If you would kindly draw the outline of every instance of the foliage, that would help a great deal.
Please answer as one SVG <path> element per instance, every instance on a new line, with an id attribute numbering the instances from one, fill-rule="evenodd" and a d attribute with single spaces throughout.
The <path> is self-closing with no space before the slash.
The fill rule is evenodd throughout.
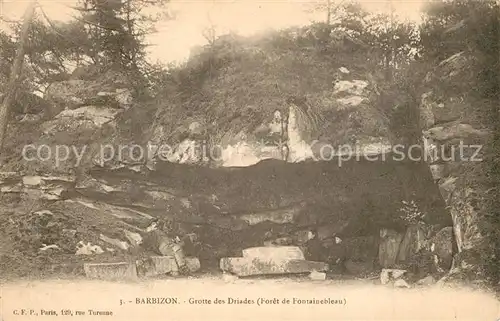
<path id="1" fill-rule="evenodd" d="M 247 128 L 250 132 L 276 111 L 287 107 L 286 102 L 293 97 L 308 102 L 304 105 L 312 110 L 315 118 L 322 118 L 314 133 L 310 133 L 313 139 L 327 139 L 333 143 L 345 143 L 345 137 L 354 136 L 356 131 L 364 129 L 376 136 L 388 135 L 381 123 L 389 123 L 394 112 L 392 106 L 415 101 L 401 80 L 406 75 L 404 67 L 413 60 L 414 46 L 418 39 L 415 26 L 405 22 L 392 22 L 389 26 L 390 18 L 386 15 L 373 15 L 363 10 L 361 6 L 351 0 L 338 7 L 338 12 L 330 24 L 315 23 L 305 27 L 288 29 L 247 38 L 232 35 L 222 36 L 192 56 L 184 66 L 163 72 L 161 79 L 163 92 L 158 95 L 169 100 L 172 110 L 165 111 L 165 114 L 185 115 L 176 119 L 206 117 L 209 123 L 221 133 Z M 348 65 L 351 72 L 348 79 L 368 79 L 379 93 L 369 99 L 375 102 L 376 111 L 370 106 L 360 106 L 357 116 L 347 122 L 339 121 L 352 111 L 342 110 L 331 97 L 334 83 L 338 77 L 338 68 Z M 391 71 L 396 81 L 386 81 L 387 70 Z M 167 127 L 174 128 L 182 125 L 169 123 Z"/>
<path id="2" fill-rule="evenodd" d="M 165 111 L 164 121 L 175 121 L 196 118 L 206 119 L 208 124 L 222 134 L 242 130 L 253 131 L 277 110 L 287 111 L 289 98 L 295 97 L 305 101 L 317 113 L 331 109 L 336 110 L 336 103 L 330 98 L 336 75 L 332 71 L 344 65 L 349 65 L 358 58 L 360 71 L 362 61 L 361 56 L 333 55 L 325 52 L 317 45 L 316 38 L 317 32 L 321 32 L 320 26 L 314 25 L 309 27 L 272 33 L 252 38 L 232 36 L 221 37 L 210 47 L 193 56 L 185 65 L 164 74 L 163 83 L 163 92 L 158 96 L 168 101 L 171 109 Z M 168 128 L 177 128 L 183 124 L 177 123 L 169 123 Z M 337 113 L 331 117 L 342 117 L 347 111 Z M 171 113 L 179 116 L 172 120 Z M 360 73 L 356 68 L 352 75 Z"/>
<path id="3" fill-rule="evenodd" d="M 422 213 L 417 205 L 414 200 L 410 200 L 412 201 L 402 201 L 402 206 L 400 210 L 401 214 L 401 218 L 407 225 L 411 225 L 416 224 L 420 222 L 423 222 L 424 214 L 425 213 Z"/>
<path id="4" fill-rule="evenodd" d="M 47 16 L 42 7 L 38 8 L 37 14 L 32 22 L 26 50 L 27 62 L 23 71 L 21 93 L 41 91 L 49 84 L 55 81 L 67 80 L 72 69 L 78 66 L 91 64 L 96 66 L 98 70 L 103 71 L 111 69 L 117 69 L 129 74 L 132 85 L 145 87 L 149 84 L 146 79 L 151 67 L 146 58 L 146 35 L 155 31 L 153 27 L 154 23 L 165 16 L 163 9 L 168 1 L 129 0 L 123 1 L 89 0 L 81 0 L 75 9 L 77 13 L 72 20 L 64 23 L 50 20 Z M 15 54 L 15 49 L 21 26 L 19 22 L 9 22 L 12 33 L 0 31 L 0 50 L 3 58 L 0 64 L 0 90 L 5 83 Z M 149 13 L 155 8 L 161 12 L 156 14 Z"/>
<path id="5" fill-rule="evenodd" d="M 432 1 L 426 9 L 426 13 L 424 21 L 421 28 L 421 38 L 422 54 L 429 58 L 433 58 L 439 62 L 462 50 L 494 50 L 490 45 L 492 40 L 499 35 L 492 30 L 492 18 L 495 19 L 495 1 L 453 0 Z"/>
<path id="6" fill-rule="evenodd" d="M 396 143 L 412 144 L 418 141 L 420 135 L 418 106 L 419 102 L 418 79 L 423 79 L 421 63 L 415 61 L 420 45 L 419 29 L 413 22 L 397 20 L 390 14 L 373 14 L 366 12 L 360 4 L 355 1 L 344 1 L 334 7 L 335 11 L 329 29 L 330 38 L 336 39 L 339 34 L 347 34 L 349 41 L 340 43 L 329 41 L 342 49 L 336 54 L 348 54 L 355 50 L 364 56 L 365 63 L 350 62 L 359 65 L 368 64 L 371 68 L 361 77 L 368 78 L 377 95 L 373 101 L 373 106 L 390 126 L 391 132 L 386 134 L 391 135 L 391 142 Z"/>

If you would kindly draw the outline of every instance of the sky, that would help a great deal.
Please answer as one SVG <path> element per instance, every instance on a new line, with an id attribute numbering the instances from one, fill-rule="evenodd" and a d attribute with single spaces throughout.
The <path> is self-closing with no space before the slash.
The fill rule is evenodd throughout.
<path id="1" fill-rule="evenodd" d="M 168 10 L 175 14 L 175 19 L 161 22 L 157 25 L 158 33 L 150 36 L 148 40 L 151 45 L 149 55 L 151 60 L 165 63 L 182 61 L 188 57 L 190 51 L 193 47 L 206 44 L 206 40 L 203 36 L 204 30 L 211 27 L 215 29 L 218 36 L 231 31 L 243 35 L 249 35 L 271 29 L 279 29 L 307 24 L 314 20 L 324 19 L 324 14 L 312 13 L 308 10 L 314 2 L 327 2 L 324 0 L 172 0 Z M 68 7 L 75 4 L 77 0 L 38 0 L 41 6 L 50 19 L 64 21 L 70 19 L 74 11 Z M 403 19 L 408 19 L 418 22 L 423 4 L 423 0 L 392 0 L 395 13 Z M 27 5 L 28 0 L 0 0 L 0 14 L 10 19 L 20 19 Z M 390 8 L 389 4 L 390 0 L 363 0 L 362 3 L 365 8 L 373 12 L 387 12 Z"/>

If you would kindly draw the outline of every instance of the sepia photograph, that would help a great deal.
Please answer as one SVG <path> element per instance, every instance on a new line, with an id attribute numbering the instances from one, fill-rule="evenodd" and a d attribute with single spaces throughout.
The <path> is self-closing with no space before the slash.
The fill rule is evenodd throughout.
<path id="1" fill-rule="evenodd" d="M 495 0 L 0 0 L 0 320 L 6 320 L 298 321 L 363 320 L 500 320 L 500 2 Z"/>

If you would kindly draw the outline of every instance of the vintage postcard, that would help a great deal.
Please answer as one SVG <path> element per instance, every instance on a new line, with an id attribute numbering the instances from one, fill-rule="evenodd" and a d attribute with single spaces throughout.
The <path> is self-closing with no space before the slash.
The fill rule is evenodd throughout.
<path id="1" fill-rule="evenodd" d="M 239 321 L 421 320 L 500 320 L 500 2 L 489 0 L 0 0 L 0 320 L 104 320 Z"/>

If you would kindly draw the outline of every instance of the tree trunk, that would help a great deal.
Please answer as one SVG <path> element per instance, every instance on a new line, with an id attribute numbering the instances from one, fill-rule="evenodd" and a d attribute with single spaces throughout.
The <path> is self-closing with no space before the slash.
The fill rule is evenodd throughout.
<path id="1" fill-rule="evenodd" d="M 391 60 L 392 56 L 392 52 L 391 48 L 387 48 L 389 49 L 386 49 L 384 62 L 385 66 L 385 77 L 386 81 L 391 81 L 392 79 Z"/>
<path id="2" fill-rule="evenodd" d="M 128 0 L 126 6 L 126 19 L 128 36 L 132 38 L 134 37 L 135 33 L 134 28 L 134 24 L 131 19 L 132 19 L 131 15 L 132 13 L 131 0 Z M 127 55 L 128 53 L 128 59 L 131 65 L 134 69 L 137 65 L 136 60 L 136 48 L 130 47 L 128 50 Z"/>
<path id="3" fill-rule="evenodd" d="M 326 24 L 329 25 L 330 25 L 331 21 L 331 0 L 327 0 L 327 13 Z"/>
<path id="4" fill-rule="evenodd" d="M 0 107 L 0 153 L 2 152 L 5 140 L 6 131 L 9 119 L 9 111 L 15 97 L 24 60 L 25 52 L 25 44 L 27 40 L 32 18 L 34 14 L 36 4 L 36 0 L 31 0 L 25 13 L 22 28 L 15 59 L 11 71 L 10 78 L 8 83 L 6 95 L 2 105 Z"/>

